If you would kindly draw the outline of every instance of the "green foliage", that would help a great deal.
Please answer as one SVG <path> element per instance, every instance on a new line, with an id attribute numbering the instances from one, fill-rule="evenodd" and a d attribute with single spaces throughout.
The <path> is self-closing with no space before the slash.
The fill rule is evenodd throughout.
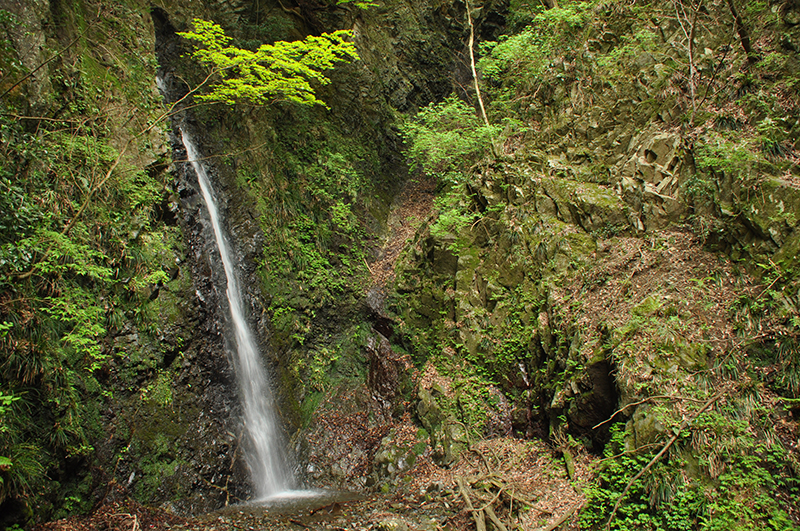
<path id="1" fill-rule="evenodd" d="M 527 83 L 532 79 L 541 76 L 549 65 L 550 57 L 556 46 L 563 46 L 567 43 L 562 40 L 565 36 L 569 38 L 587 22 L 587 11 L 583 4 L 572 2 L 560 8 L 539 11 L 533 18 L 531 25 L 519 32 L 496 43 L 483 43 L 483 52 L 488 55 L 480 64 L 481 69 L 489 82 L 502 82 L 503 78 L 519 77 L 516 82 Z"/>
<path id="2" fill-rule="evenodd" d="M 693 425 L 692 433 L 684 432 L 669 457 L 658 462 L 644 475 L 632 484 L 611 524 L 611 529 L 622 530 L 680 531 L 707 530 L 745 530 L 759 527 L 778 530 L 794 530 L 798 529 L 782 508 L 785 500 L 796 499 L 800 491 L 800 484 L 789 466 L 788 453 L 777 441 L 771 442 L 755 435 L 745 422 L 712 411 L 701 415 Z M 647 465 L 655 454 L 655 450 L 632 450 L 632 435 L 621 423 L 611 427 L 612 438 L 605 450 L 605 457 L 598 465 L 599 483 L 587 489 L 588 505 L 581 515 L 581 525 L 593 529 L 604 527 L 610 515 L 611 507 L 617 502 L 631 478 Z M 698 439 L 705 442 L 697 447 L 693 445 Z"/>
<path id="3" fill-rule="evenodd" d="M 8 395 L 0 391 L 0 433 L 6 433 L 8 429 L 4 422 L 4 419 L 12 403 L 20 399 L 12 395 Z M 8 457 L 0 456 L 0 470 L 6 470 L 14 464 Z M 0 477 L 0 486 L 3 482 L 2 476 Z M 9 325 L 9 323 L 3 323 L 3 325 Z M 3 333 L 5 333 L 4 329 Z"/>
<path id="4" fill-rule="evenodd" d="M 371 2 L 366 1 L 352 0 L 337 0 L 336 5 L 346 5 L 351 3 L 360 9 L 367 9 L 371 7 L 375 7 L 379 5 L 379 4 Z"/>
<path id="5" fill-rule="evenodd" d="M 750 333 L 758 324 L 761 319 L 770 318 L 774 324 L 773 336 L 768 341 L 752 343 L 747 353 L 759 368 L 759 374 L 764 376 L 765 383 L 778 393 L 791 401 L 800 398 L 800 317 L 797 311 L 796 299 L 798 292 L 798 264 L 792 259 L 786 261 L 762 263 L 758 264 L 762 276 L 761 281 L 765 286 L 757 296 L 742 294 L 737 302 L 737 313 L 742 316 L 741 333 Z"/>
<path id="6" fill-rule="evenodd" d="M 100 265 L 109 259 L 103 252 L 93 248 L 89 244 L 77 242 L 64 234 L 42 229 L 31 237 L 22 239 L 13 244 L 9 244 L 7 253 L 19 256 L 40 256 L 40 259 L 31 264 L 34 274 L 43 275 L 58 275 L 71 274 L 99 281 L 109 281 L 112 273 L 111 268 Z M 23 272 L 17 265 L 16 272 Z"/>
<path id="7" fill-rule="evenodd" d="M 0 72 L 2 72 L 2 80 L 0 80 L 0 87 L 5 90 L 5 86 L 9 79 L 13 79 L 24 74 L 24 67 L 20 60 L 18 55 L 7 38 L 3 38 L 0 42 Z M 27 28 L 27 26 L 20 21 L 16 15 L 4 9 L 0 9 L 0 26 L 5 27 L 20 27 Z"/>
<path id="8" fill-rule="evenodd" d="M 209 67 L 211 73 L 221 75 L 222 80 L 212 88 L 210 93 L 197 96 L 201 101 L 225 103 L 231 105 L 241 101 L 259 105 L 284 100 L 306 105 L 327 105 L 316 97 L 312 83 L 323 85 L 331 82 L 323 73 L 339 62 L 348 62 L 359 59 L 354 44 L 346 40 L 352 33 L 348 30 L 341 30 L 316 36 L 309 36 L 302 41 L 279 41 L 272 44 L 262 44 L 255 52 L 230 45 L 231 40 L 220 26 L 212 22 L 194 19 L 194 31 L 179 33 L 179 35 L 193 42 L 197 47 L 192 56 L 203 65 Z"/>
<path id="9" fill-rule="evenodd" d="M 139 499 L 153 499 L 159 488 L 175 474 L 180 466 L 185 465 L 180 459 L 176 458 L 174 450 L 171 446 L 170 441 L 165 435 L 158 433 L 151 444 L 143 452 L 144 457 L 140 465 L 143 473 L 143 478 L 137 482 L 135 488 L 136 494 Z"/>
<path id="10" fill-rule="evenodd" d="M 143 128 L 162 107 L 152 88 L 154 57 L 139 53 L 143 36 L 135 25 L 141 15 L 120 4 L 106 4 L 101 11 L 89 1 L 54 15 L 64 44 L 78 37 L 63 53 L 45 52 L 42 57 L 58 58 L 39 74 L 49 74 L 50 93 L 43 93 L 33 105 L 19 97 L 27 93 L 22 71 L 6 62 L 19 54 L 6 39 L 0 46 L 3 90 L 20 80 L 24 82 L 3 100 L 0 118 L 0 352 L 1 395 L 14 397 L 0 415 L 0 456 L 9 461 L 0 464 L 0 504 L 11 498 L 38 508 L 36 518 L 43 519 L 84 509 L 90 501 L 85 480 L 96 454 L 92 445 L 99 435 L 99 409 L 108 407 L 113 395 L 110 382 L 117 365 L 109 363 L 114 350 L 107 336 L 129 322 L 144 343 L 165 324 L 152 319 L 151 288 L 168 280 L 167 271 L 175 267 L 175 228 L 164 227 L 156 210 L 170 192 L 158 162 L 145 171 L 140 161 L 156 162 L 157 157 Z M 131 138 L 138 155 L 123 157 L 118 146 Z M 3 36 L 16 23 L 0 13 Z M 89 23 L 96 12 L 102 11 L 102 24 Z"/>
<path id="11" fill-rule="evenodd" d="M 765 169 L 768 163 L 760 153 L 757 147 L 753 145 L 753 139 L 739 135 L 724 134 L 715 132 L 708 134 L 704 141 L 696 146 L 694 154 L 698 168 L 710 172 L 720 172 L 738 180 L 752 183 L 759 173 Z M 697 195 L 690 189 L 689 194 Z"/>
<path id="12" fill-rule="evenodd" d="M 551 93 L 550 85 L 572 80 L 567 78 L 564 65 L 582 43 L 582 29 L 591 17 L 591 5 L 585 2 L 564 2 L 559 9 L 543 9 L 539 6 L 525 13 L 525 17 L 531 17 L 530 25 L 510 36 L 504 36 L 497 42 L 485 42 L 481 44 L 483 58 L 477 64 L 486 81 L 494 114 L 505 117 L 518 118 L 526 117 L 530 111 L 529 107 L 538 98 L 549 104 L 548 98 Z"/>
<path id="13" fill-rule="evenodd" d="M 499 126 L 487 126 L 479 119 L 474 110 L 454 96 L 450 96 L 443 102 L 429 105 L 421 110 L 413 119 L 403 124 L 401 132 L 405 142 L 408 146 L 407 155 L 414 165 L 420 167 L 429 175 L 434 176 L 442 182 L 455 183 L 464 182 L 464 172 L 490 153 L 492 138 L 499 133 Z"/>
<path id="14" fill-rule="evenodd" d="M 175 377 L 173 372 L 164 370 L 159 372 L 155 380 L 147 386 L 142 389 L 141 396 L 143 400 L 151 401 L 162 407 L 168 407 L 172 405 L 173 399 L 172 382 Z"/>
<path id="15" fill-rule="evenodd" d="M 492 394 L 490 384 L 484 376 L 466 373 L 456 375 L 454 388 L 456 412 L 454 417 L 461 421 L 475 441 L 486 435 L 486 429 L 492 413 L 497 404 L 497 396 Z"/>
<path id="16" fill-rule="evenodd" d="M 464 200 L 464 184 L 452 188 L 446 193 L 437 197 L 434 203 L 439 215 L 429 229 L 432 236 L 445 240 L 453 239 L 450 249 L 458 254 L 460 247 L 459 234 L 461 230 L 468 227 L 479 218 L 478 213 L 472 210 Z"/>
<path id="17" fill-rule="evenodd" d="M 5 175 L 0 178 L 0 243 L 3 247 L 29 235 L 32 229 L 44 214 L 41 208 L 26 192 L 18 183 L 14 183 L 11 178 L 14 175 Z M 0 268 L 6 265 L 3 257 L 7 255 L 0 249 Z M 7 137 L 2 139 L 7 143 L 13 139 Z"/>

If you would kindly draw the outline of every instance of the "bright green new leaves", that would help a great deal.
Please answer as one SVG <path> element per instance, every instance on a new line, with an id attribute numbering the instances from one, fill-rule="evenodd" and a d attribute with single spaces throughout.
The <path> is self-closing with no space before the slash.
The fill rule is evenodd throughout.
<path id="1" fill-rule="evenodd" d="M 411 120 L 403 125 L 401 133 L 408 147 L 407 153 L 413 164 L 422 166 L 426 173 L 437 177 L 440 181 L 458 183 L 463 181 L 463 176 L 467 170 L 481 158 L 490 153 L 492 138 L 499 133 L 499 127 L 485 125 L 475 113 L 474 109 L 454 96 L 450 96 L 443 102 L 431 104 L 424 108 Z"/>
<path id="2" fill-rule="evenodd" d="M 367 1 L 351 0 L 337 0 L 337 5 L 343 5 L 353 3 L 357 8 L 365 10 L 371 7 L 375 7 L 379 5 L 372 2 Z"/>
<path id="3" fill-rule="evenodd" d="M 284 100 L 306 105 L 327 105 L 316 97 L 311 83 L 324 85 L 331 81 L 323 74 L 338 62 L 348 62 L 359 59 L 354 43 L 345 40 L 353 33 L 348 30 L 341 30 L 316 36 L 308 36 L 305 40 L 292 42 L 280 41 L 270 44 L 263 44 L 255 51 L 230 46 L 231 38 L 226 36 L 222 28 L 213 22 L 194 19 L 194 31 L 178 34 L 193 42 L 197 48 L 192 54 L 195 59 L 211 69 L 211 74 L 219 74 L 223 79 L 212 88 L 211 92 L 197 97 L 202 101 L 226 103 L 230 105 L 240 102 L 263 104 Z"/>

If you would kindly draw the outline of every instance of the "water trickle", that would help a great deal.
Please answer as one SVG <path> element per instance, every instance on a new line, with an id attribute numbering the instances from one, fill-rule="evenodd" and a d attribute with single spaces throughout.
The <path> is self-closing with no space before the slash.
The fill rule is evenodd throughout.
<path id="1" fill-rule="evenodd" d="M 207 208 L 224 268 L 227 282 L 226 292 L 230 310 L 231 327 L 234 335 L 236 370 L 244 412 L 244 426 L 248 442 L 245 446 L 245 455 L 258 499 L 265 499 L 284 493 L 293 487 L 294 479 L 287 465 L 283 450 L 280 428 L 276 417 L 274 401 L 266 372 L 262 365 L 258 348 L 252 331 L 245 317 L 245 312 L 234 259 L 222 226 L 213 189 L 197 149 L 185 131 L 181 128 L 182 140 L 187 152 L 187 156 L 197 176 L 204 202 Z"/>

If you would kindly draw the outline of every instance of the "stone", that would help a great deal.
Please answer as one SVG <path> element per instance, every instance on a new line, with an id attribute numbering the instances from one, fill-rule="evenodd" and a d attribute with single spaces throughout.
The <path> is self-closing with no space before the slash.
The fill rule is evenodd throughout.
<path id="1" fill-rule="evenodd" d="M 788 26 L 795 26 L 800 25 L 800 12 L 793 10 L 787 10 L 783 17 L 783 22 Z"/>
<path id="2" fill-rule="evenodd" d="M 389 517 L 377 523 L 376 529 L 380 531 L 409 531 L 409 525 L 403 520 L 398 517 Z"/>
<path id="3" fill-rule="evenodd" d="M 634 447 L 638 448 L 653 443 L 667 430 L 657 418 L 655 414 L 650 413 L 652 407 L 648 406 L 641 406 L 636 409 L 631 419 Z"/>

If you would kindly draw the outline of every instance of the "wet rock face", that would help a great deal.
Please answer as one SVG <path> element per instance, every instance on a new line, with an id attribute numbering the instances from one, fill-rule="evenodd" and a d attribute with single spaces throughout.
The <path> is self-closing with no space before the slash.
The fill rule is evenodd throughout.
<path id="1" fill-rule="evenodd" d="M 96 445 L 100 460 L 111 463 L 119 484 L 123 484 L 141 501 L 150 504 L 167 504 L 169 509 L 185 514 L 208 511 L 249 496 L 249 477 L 239 447 L 239 419 L 241 414 L 236 392 L 235 378 L 225 345 L 225 281 L 214 239 L 197 187 L 196 176 L 186 163 L 173 164 L 174 194 L 164 211 L 169 213 L 169 222 L 180 227 L 184 237 L 183 250 L 177 250 L 170 283 L 151 295 L 159 301 L 163 330 L 156 345 L 151 345 L 147 336 L 130 327 L 124 328 L 114 340 L 114 347 L 123 357 L 117 371 L 120 379 L 115 386 L 128 391 L 135 384 L 142 387 L 138 393 L 121 393 L 108 412 L 107 438 Z M 168 62 L 178 54 L 174 31 L 165 13 L 157 9 L 153 13 L 158 57 L 163 62 L 159 73 L 169 81 L 161 87 L 170 102 L 180 97 L 184 88 L 172 77 Z M 178 139 L 173 136 L 173 160 L 186 160 L 186 154 Z M 159 373 L 147 368 L 157 362 Z"/>
<path id="2" fill-rule="evenodd" d="M 115 367 L 116 387 L 123 390 L 107 414 L 107 437 L 96 444 L 99 460 L 112 464 L 108 467 L 136 498 L 145 503 L 164 506 L 182 514 L 194 514 L 215 509 L 229 502 L 246 499 L 249 495 L 249 477 L 239 447 L 239 418 L 241 414 L 236 394 L 235 377 L 225 349 L 223 312 L 228 308 L 219 289 L 218 253 L 210 235 L 188 165 L 178 164 L 174 168 L 176 197 L 171 211 L 185 238 L 185 252 L 177 255 L 171 282 L 162 287 L 157 294 L 163 333 L 153 345 L 148 335 L 129 327 L 122 329 L 113 342 L 121 362 Z M 185 152 L 176 144 L 174 159 L 185 160 Z M 159 364 L 157 373 L 148 368 L 153 363 Z"/>
<path id="3" fill-rule="evenodd" d="M 184 361 L 184 376 L 185 389 L 194 402 L 197 418 L 190 427 L 190 435 L 181 440 L 185 449 L 195 457 L 189 462 L 199 473 L 202 479 L 196 484 L 201 502 L 209 499 L 202 510 L 208 510 L 219 506 L 222 498 L 246 499 L 249 493 L 249 478 L 239 445 L 241 407 L 236 392 L 235 378 L 226 338 L 226 327 L 228 307 L 225 292 L 226 280 L 205 208 L 196 190 L 196 177 L 187 163 L 176 166 L 177 184 L 183 207 L 182 225 L 191 257 L 188 261 L 194 286 L 196 324 L 188 346 L 196 349 L 196 358 Z M 180 145 L 175 144 L 175 160 L 185 160 L 185 152 Z M 225 484 L 227 491 L 221 492 L 213 487 Z"/>
<path id="4" fill-rule="evenodd" d="M 407 356 L 401 356 L 393 350 L 388 340 L 380 334 L 367 338 L 366 350 L 369 367 L 367 377 L 367 387 L 371 390 L 373 398 L 379 405 L 387 418 L 401 416 L 404 410 L 406 397 L 411 393 L 412 382 L 409 375 L 412 367 L 410 361 Z"/>

